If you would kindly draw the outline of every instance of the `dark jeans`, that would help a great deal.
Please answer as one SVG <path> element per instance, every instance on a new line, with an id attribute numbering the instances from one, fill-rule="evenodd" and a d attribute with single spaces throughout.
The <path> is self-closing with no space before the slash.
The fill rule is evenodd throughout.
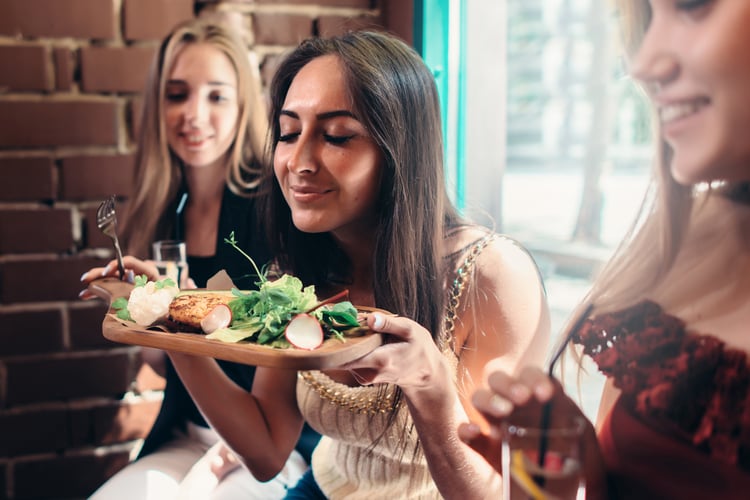
<path id="1" fill-rule="evenodd" d="M 306 472 L 294 487 L 288 490 L 284 500 L 326 500 L 326 497 L 318 486 L 313 476 L 311 468 L 306 471 Z"/>

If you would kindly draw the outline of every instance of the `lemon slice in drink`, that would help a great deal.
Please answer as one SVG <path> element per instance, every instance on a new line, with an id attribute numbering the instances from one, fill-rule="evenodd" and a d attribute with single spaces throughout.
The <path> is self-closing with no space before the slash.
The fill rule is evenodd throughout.
<path id="1" fill-rule="evenodd" d="M 528 495 L 534 500 L 548 500 L 549 498 L 545 492 L 540 488 L 529 474 L 524 462 L 527 460 L 522 450 L 516 450 L 511 453 L 511 476 Z"/>

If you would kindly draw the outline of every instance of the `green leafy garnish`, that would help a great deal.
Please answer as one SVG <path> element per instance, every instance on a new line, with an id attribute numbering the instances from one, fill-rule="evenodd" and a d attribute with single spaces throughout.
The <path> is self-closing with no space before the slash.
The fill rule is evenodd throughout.
<path id="1" fill-rule="evenodd" d="M 128 300 L 124 297 L 119 297 L 113 301 L 111 307 L 116 310 L 116 318 L 127 321 L 133 321 L 127 308 L 128 304 Z"/>
<path id="2" fill-rule="evenodd" d="M 173 287 L 177 286 L 174 280 L 170 278 L 164 278 L 164 279 L 154 282 L 154 288 L 158 290 L 168 287 Z M 134 283 L 135 287 L 141 287 L 145 286 L 149 281 L 147 276 L 144 274 L 142 275 L 138 275 L 134 277 Z"/>
<path id="3" fill-rule="evenodd" d="M 260 280 L 260 283 L 264 283 L 268 281 L 266 277 L 265 272 L 261 272 L 253 259 L 239 247 L 235 238 L 234 232 L 233 230 L 230 234 L 229 238 L 225 238 L 224 242 L 230 245 L 247 259 L 249 260 Z"/>
<path id="4" fill-rule="evenodd" d="M 233 247 L 249 260 L 260 279 L 258 290 L 243 292 L 236 289 L 231 290 L 235 298 L 229 304 L 233 319 L 230 327 L 213 333 L 207 337 L 230 342 L 237 342 L 243 340 L 250 340 L 260 344 L 286 348 L 291 347 L 284 335 L 286 326 L 294 316 L 309 310 L 318 304 L 314 286 L 303 287 L 303 283 L 296 277 L 286 274 L 274 281 L 269 281 L 264 272 L 260 271 L 254 260 L 239 247 L 233 233 L 224 241 Z M 349 302 L 340 302 L 329 308 L 321 308 L 309 313 L 319 320 L 325 332 L 343 339 L 342 331 L 359 326 L 356 308 Z"/>

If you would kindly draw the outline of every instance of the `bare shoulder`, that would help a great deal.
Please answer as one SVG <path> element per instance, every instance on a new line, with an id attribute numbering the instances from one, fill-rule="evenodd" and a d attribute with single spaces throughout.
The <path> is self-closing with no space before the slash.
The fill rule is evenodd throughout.
<path id="1" fill-rule="evenodd" d="M 537 266 L 533 258 L 520 242 L 508 236 L 493 232 L 485 228 L 477 226 L 468 226 L 456 231 L 449 237 L 448 243 L 450 252 L 456 255 L 457 268 L 469 258 L 474 258 L 477 278 L 515 286 L 519 285 L 518 280 L 524 281 L 533 286 L 537 284 L 541 287 L 541 280 Z"/>
<path id="2" fill-rule="evenodd" d="M 545 359 L 549 338 L 549 313 L 542 278 L 531 254 L 516 240 L 510 237 L 480 229 L 468 228 L 460 237 L 463 249 L 457 261 L 459 269 L 468 256 L 474 255 L 475 262 L 462 315 L 463 324 L 466 328 L 457 332 L 457 340 L 463 348 L 462 355 L 465 362 L 477 367 L 483 367 L 495 357 L 506 372 L 513 373 L 520 363 L 539 364 Z"/>

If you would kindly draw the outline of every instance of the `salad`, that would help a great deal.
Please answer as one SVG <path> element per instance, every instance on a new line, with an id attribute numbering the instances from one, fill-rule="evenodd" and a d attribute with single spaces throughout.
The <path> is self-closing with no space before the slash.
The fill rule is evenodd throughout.
<path id="1" fill-rule="evenodd" d="M 232 293 L 235 297 L 228 305 L 231 312 L 231 321 L 227 327 L 217 329 L 207 337 L 227 342 L 252 341 L 259 344 L 282 348 L 293 346 L 306 349 L 315 349 L 328 337 L 343 339 L 346 330 L 360 326 L 356 309 L 348 300 L 328 306 L 325 301 L 321 303 L 315 293 L 314 286 L 303 287 L 302 281 L 293 276 L 285 274 L 275 281 L 268 280 L 265 272 L 261 272 L 251 257 L 239 248 L 232 232 L 226 242 L 248 259 L 259 277 L 259 289 L 247 292 L 233 289 Z"/>

